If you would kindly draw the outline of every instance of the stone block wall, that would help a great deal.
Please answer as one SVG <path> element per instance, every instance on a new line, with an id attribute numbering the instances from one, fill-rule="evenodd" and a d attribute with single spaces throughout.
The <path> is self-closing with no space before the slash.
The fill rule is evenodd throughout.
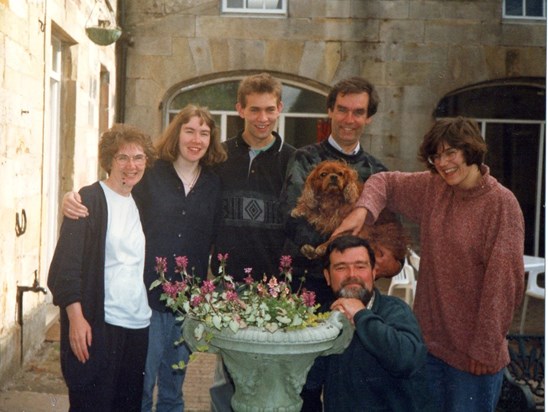
<path id="1" fill-rule="evenodd" d="M 51 303 L 51 294 L 24 292 L 22 299 L 23 316 L 21 329 L 18 317 L 17 286 L 33 286 L 35 272 L 40 286 L 46 287 L 48 269 L 59 226 L 57 198 L 51 199 L 67 190 L 80 187 L 97 179 L 97 146 L 99 131 L 98 93 L 96 89 L 101 71 L 111 72 L 110 98 L 113 102 L 116 73 L 114 53 L 114 46 L 97 46 L 86 37 L 85 26 L 96 2 L 92 0 L 50 0 L 46 2 L 35 0 L 0 0 L 0 182 L 0 311 L 0 385 L 20 367 L 20 360 L 27 357 L 43 339 Z M 50 76 L 52 66 L 51 55 L 51 35 L 62 41 L 64 49 L 62 89 L 60 117 L 60 138 L 52 152 Z M 18 236 L 16 232 L 16 216 L 25 232 Z M 23 211 L 26 217 L 26 228 L 24 224 Z M 113 109 L 109 121 L 113 120 Z"/>
<path id="2" fill-rule="evenodd" d="M 125 2 L 127 17 L 126 24 L 135 43 L 128 53 L 126 120 L 145 128 L 152 134 L 159 134 L 162 128 L 161 105 L 169 89 L 183 82 L 196 81 L 205 76 L 263 70 L 329 85 L 346 76 L 360 75 L 368 78 L 378 86 L 382 99 L 379 112 L 362 140 L 367 150 L 384 161 L 391 169 L 416 170 L 423 168 L 416 160 L 416 151 L 424 133 L 430 126 L 434 109 L 444 95 L 458 88 L 485 81 L 518 76 L 545 77 L 546 22 L 502 20 L 502 0 L 456 0 L 452 1 L 414 0 L 288 0 L 288 14 L 284 17 L 268 17 L 253 15 L 222 15 L 221 1 L 177 0 L 141 0 Z"/>

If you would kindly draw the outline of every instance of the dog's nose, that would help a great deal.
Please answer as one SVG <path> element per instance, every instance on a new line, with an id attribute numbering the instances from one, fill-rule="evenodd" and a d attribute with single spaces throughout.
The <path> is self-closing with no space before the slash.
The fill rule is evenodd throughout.
<path id="1" fill-rule="evenodd" d="M 336 182 L 338 180 L 338 176 L 335 174 L 334 174 L 330 175 L 330 177 L 331 181 Z"/>

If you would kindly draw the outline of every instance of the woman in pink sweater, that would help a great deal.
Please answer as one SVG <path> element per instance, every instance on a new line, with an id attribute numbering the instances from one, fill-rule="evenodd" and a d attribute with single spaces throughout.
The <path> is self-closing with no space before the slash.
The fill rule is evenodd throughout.
<path id="1" fill-rule="evenodd" d="M 475 121 L 459 117 L 437 121 L 425 136 L 419 151 L 419 156 L 431 170 L 417 173 L 387 172 L 375 174 L 368 179 L 355 209 L 345 220 L 335 234 L 349 230 L 357 233 L 363 224 L 372 224 L 384 207 L 403 215 L 420 225 L 421 261 L 414 310 L 420 324 L 429 352 L 428 369 L 432 392 L 440 411 L 494 411 L 502 383 L 502 370 L 510 361 L 505 337 L 509 330 L 514 311 L 520 304 L 524 290 L 524 269 L 523 262 L 524 224 L 522 212 L 514 195 L 489 174 L 489 169 L 483 162 L 487 148 Z"/>

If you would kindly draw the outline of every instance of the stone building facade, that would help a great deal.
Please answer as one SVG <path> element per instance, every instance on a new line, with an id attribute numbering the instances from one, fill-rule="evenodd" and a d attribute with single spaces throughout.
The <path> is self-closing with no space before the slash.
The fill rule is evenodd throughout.
<path id="1" fill-rule="evenodd" d="M 51 294 L 43 294 L 39 289 L 46 286 L 49 263 L 56 243 L 60 220 L 58 213 L 60 196 L 63 192 L 98 179 L 97 148 L 99 134 L 114 120 L 114 100 L 116 84 L 115 46 L 98 46 L 86 36 L 85 26 L 97 24 L 99 17 L 108 20 L 115 11 L 116 3 L 101 3 L 91 0 L 0 0 L 0 182 L 0 265 L 3 269 L 0 273 L 0 384 L 13 375 L 30 352 L 43 341 L 46 325 L 55 318 L 56 310 L 51 310 Z"/>
<path id="2" fill-rule="evenodd" d="M 217 114 L 224 133 L 237 116 L 235 109 L 235 81 L 250 73 L 267 71 L 281 79 L 284 84 L 307 91 L 309 96 L 319 96 L 322 103 L 330 85 L 344 77 L 356 75 L 366 77 L 378 87 L 381 99 L 379 111 L 362 138 L 362 145 L 391 169 L 412 171 L 424 169 L 415 156 L 422 137 L 435 117 L 466 115 L 479 119 L 492 154 L 489 158 L 495 176 L 516 193 L 526 216 L 528 239 L 527 254 L 544 254 L 544 193 L 542 180 L 545 118 L 546 20 L 512 15 L 511 7 L 526 4 L 520 0 L 272 0 L 274 10 L 262 9 L 263 0 L 257 0 L 259 9 L 245 9 L 252 3 L 239 0 L 142 0 L 123 2 L 124 27 L 130 32 L 132 41 L 127 48 L 127 70 L 124 79 L 124 119 L 157 135 L 183 102 L 191 101 L 209 106 Z M 282 114 L 282 137 L 296 146 L 317 141 L 315 127 L 300 126 L 290 128 L 283 118 L 291 109 Z M 518 144 L 513 153 L 505 155 L 501 151 L 509 144 Z M 324 108 L 302 115 L 326 117 Z M 529 128 L 530 139 L 521 139 L 522 129 Z M 227 4 L 237 9 L 226 10 Z M 516 159 L 512 167 L 509 158 Z"/>
<path id="3" fill-rule="evenodd" d="M 141 0 L 125 2 L 126 16 L 125 26 L 132 35 L 133 43 L 128 49 L 125 119 L 158 134 L 165 124 L 162 109 L 174 89 L 214 78 L 242 76 L 250 72 L 267 71 L 296 82 L 317 84 L 324 94 L 331 84 L 346 76 L 357 75 L 366 77 L 378 87 L 381 94 L 380 111 L 364 139 L 364 144 L 392 168 L 411 170 L 419 168 L 415 158 L 417 144 L 430 124 L 438 102 L 447 94 L 463 87 L 492 80 L 524 77 L 545 78 L 545 21 L 502 19 L 502 0 L 457 1 L 407 0 L 287 0 L 287 11 L 285 15 L 222 13 L 222 0 Z"/>
<path id="4" fill-rule="evenodd" d="M 0 175 L 2 183 L 0 202 L 0 287 L 0 384 L 17 368 L 24 357 L 43 338 L 52 296 L 26 291 L 18 301 L 18 286 L 32 286 L 36 276 L 37 286 L 44 286 L 59 227 L 59 199 L 65 191 L 82 187 L 98 178 L 97 145 L 99 134 L 115 121 L 131 123 L 156 136 L 185 101 L 209 105 L 219 121 L 224 137 L 230 137 L 240 124 L 234 107 L 237 82 L 247 74 L 268 71 L 283 81 L 286 107 L 280 121 L 280 130 L 287 141 L 298 146 L 315 141 L 326 132 L 324 98 L 333 82 L 352 75 L 365 76 L 377 86 L 382 100 L 379 110 L 360 143 L 393 170 L 422 170 L 415 156 L 422 137 L 435 117 L 463 114 L 479 119 L 494 155 L 490 158 L 496 170 L 522 200 L 528 223 L 529 254 L 544 254 L 544 184 L 542 180 L 544 160 L 546 45 L 546 11 L 542 9 L 540 19 L 508 15 L 508 4 L 523 1 L 519 0 L 264 0 L 244 0 L 25 0 L 0 0 Z M 97 46 L 86 37 L 85 27 L 98 18 L 94 13 L 115 15 L 125 33 L 115 46 Z M 502 153 L 504 147 L 511 147 L 509 154 Z"/>

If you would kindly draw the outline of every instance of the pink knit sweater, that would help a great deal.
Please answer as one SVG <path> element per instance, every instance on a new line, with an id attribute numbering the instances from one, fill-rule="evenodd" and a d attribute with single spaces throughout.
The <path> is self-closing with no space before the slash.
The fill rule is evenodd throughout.
<path id="1" fill-rule="evenodd" d="M 524 266 L 523 262 L 524 222 L 520 207 L 514 195 L 490 176 L 488 167 L 481 166 L 482 177 L 480 185 L 467 191 L 447 185 L 438 174 L 429 172 L 408 173 L 398 172 L 385 172 L 372 175 L 367 181 L 357 205 L 369 209 L 367 223 L 372 223 L 385 206 L 420 224 L 421 260 L 414 309 L 430 353 L 456 368 L 467 371 L 468 357 L 501 370 L 509 361 L 506 338 L 515 309 L 520 305 L 524 291 Z"/>

